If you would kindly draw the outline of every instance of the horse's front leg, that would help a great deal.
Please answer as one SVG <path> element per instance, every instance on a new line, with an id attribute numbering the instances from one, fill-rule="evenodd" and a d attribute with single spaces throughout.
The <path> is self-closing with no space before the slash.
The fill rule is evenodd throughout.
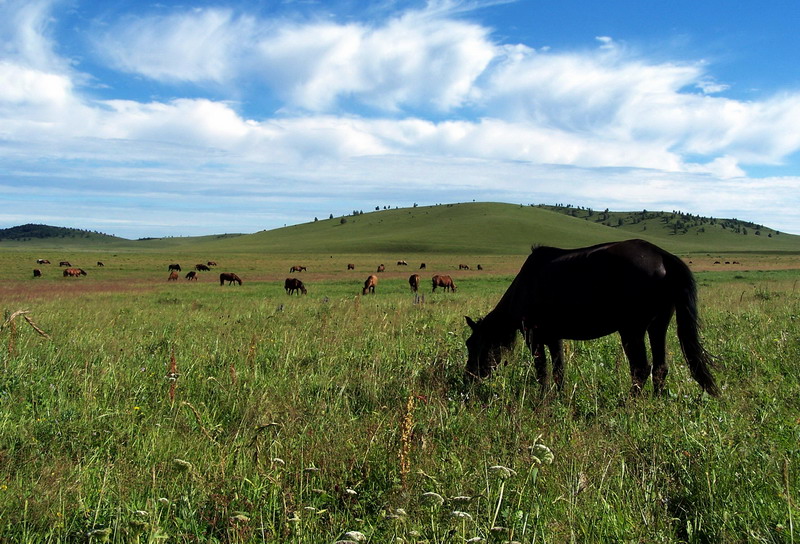
<path id="1" fill-rule="evenodd" d="M 537 380 L 540 386 L 542 394 L 544 394 L 548 386 L 548 377 L 546 353 L 544 344 L 539 343 L 529 344 L 534 360 Z"/>
<path id="2" fill-rule="evenodd" d="M 563 388 L 564 359 L 563 346 L 563 342 L 560 338 L 547 344 L 550 351 L 553 367 L 553 379 L 559 391 Z"/>
<path id="3" fill-rule="evenodd" d="M 526 344 L 533 357 L 536 371 L 536 375 L 542 394 L 546 392 L 548 384 L 547 359 L 546 358 L 545 345 L 537 338 L 533 329 L 523 329 Z"/>

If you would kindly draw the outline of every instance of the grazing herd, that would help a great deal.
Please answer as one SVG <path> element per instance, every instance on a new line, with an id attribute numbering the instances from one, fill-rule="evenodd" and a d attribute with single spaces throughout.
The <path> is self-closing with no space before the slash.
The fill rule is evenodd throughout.
<path id="1" fill-rule="evenodd" d="M 456 292 L 456 284 L 449 275 L 441 275 L 437 274 L 432 277 L 432 292 L 439 288 L 446 292 Z M 285 278 L 284 287 L 287 294 L 307 294 L 308 290 L 302 281 L 296 278 Z M 199 277 L 198 272 L 210 271 L 212 267 L 217 265 L 217 261 L 207 261 L 207 263 L 198 263 L 189 271 L 184 276 L 187 281 L 197 281 Z M 73 267 L 69 261 L 60 261 L 59 266 L 66 267 L 63 272 L 63 277 L 75 277 L 86 276 L 87 272 L 81 268 Z M 242 285 L 243 281 L 237 274 L 230 272 L 224 272 L 219 275 L 220 285 L 233 284 Z M 374 294 L 378 283 L 378 278 L 377 274 L 371 274 L 364 283 L 362 294 Z M 168 282 L 178 282 L 182 268 L 179 263 L 169 263 L 167 269 L 169 273 L 167 278 Z M 413 273 L 408 280 L 412 293 L 418 293 L 421 283 L 421 276 Z M 307 272 L 307 266 L 297 264 L 290 267 L 290 273 Z M 42 277 L 42 270 L 38 268 L 32 270 L 34 278 Z M 376 273 L 385 272 L 386 267 L 383 263 L 376 268 Z M 51 264 L 48 259 L 36 259 L 37 264 Z M 458 270 L 470 270 L 469 266 L 465 264 L 458 264 Z M 397 266 L 408 266 L 408 262 L 404 260 L 397 260 Z M 356 269 L 355 264 L 349 262 L 346 266 L 347 271 Z M 426 263 L 422 262 L 419 267 L 420 271 L 426 269 Z M 105 267 L 103 261 L 97 261 L 96 266 Z M 483 270 L 482 265 L 477 265 L 477 270 Z"/>

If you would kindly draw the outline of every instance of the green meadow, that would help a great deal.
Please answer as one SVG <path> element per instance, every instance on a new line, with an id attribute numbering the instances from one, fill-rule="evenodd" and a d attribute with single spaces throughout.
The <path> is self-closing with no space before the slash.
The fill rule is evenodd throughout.
<path id="1" fill-rule="evenodd" d="M 0 542 L 242 542 L 312 543 L 621 542 L 795 542 L 799 540 L 800 438 L 800 254 L 791 235 L 751 238 L 681 242 L 680 235 L 657 242 L 693 261 L 698 283 L 705 346 L 717 357 L 715 375 L 723 395 L 708 398 L 690 378 L 672 329 L 669 336 L 669 395 L 629 397 L 629 370 L 617 336 L 566 344 L 565 389 L 540 395 L 530 355 L 519 342 L 493 376 L 476 386 L 463 384 L 468 329 L 463 316 L 481 317 L 493 307 L 518 270 L 532 242 L 578 246 L 632 233 L 533 208 L 506 205 L 509 214 L 543 212 L 568 222 L 568 230 L 536 231 L 534 221 L 504 235 L 502 214 L 486 204 L 482 231 L 448 233 L 447 223 L 481 222 L 474 212 L 427 221 L 419 231 L 408 213 L 452 213 L 461 206 L 377 212 L 250 235 L 118 242 L 103 247 L 73 239 L 4 244 L 0 251 L 0 365 Z M 430 292 L 431 274 L 450 273 L 459 287 L 455 293 Z M 375 295 L 361 296 L 363 281 L 381 262 L 386 265 Z M 193 283 L 182 277 L 194 264 L 216 259 L 220 265 Z M 307 282 L 308 296 L 286 296 L 282 281 L 291 275 Z M 64 259 L 88 271 L 84 278 L 64 278 L 57 263 Z M 244 284 L 219 286 L 220 271 L 237 272 Z M 419 297 L 410 292 L 406 278 L 417 271 L 423 276 Z M 177 261 L 184 267 L 179 281 L 167 282 L 167 265 Z M 308 266 L 308 272 L 288 274 L 293 263 Z M 35 265 L 36 258 L 50 258 L 52 265 Z M 338 232 L 353 227 L 352 240 Z"/>

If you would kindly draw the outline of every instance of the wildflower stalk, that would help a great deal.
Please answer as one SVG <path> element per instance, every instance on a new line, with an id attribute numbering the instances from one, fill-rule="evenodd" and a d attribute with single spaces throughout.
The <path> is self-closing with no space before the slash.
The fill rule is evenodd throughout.
<path id="1" fill-rule="evenodd" d="M 410 471 L 410 463 L 411 439 L 413 424 L 414 394 L 410 394 L 407 401 L 405 414 L 401 422 L 401 445 L 399 453 L 401 484 L 404 489 L 407 483 L 407 476 Z"/>
<path id="2" fill-rule="evenodd" d="M 174 347 L 171 351 L 170 360 L 170 366 L 166 377 L 170 382 L 169 393 L 168 393 L 171 405 L 175 406 L 174 405 L 175 395 L 177 384 L 178 372 L 177 365 L 174 353 Z"/>

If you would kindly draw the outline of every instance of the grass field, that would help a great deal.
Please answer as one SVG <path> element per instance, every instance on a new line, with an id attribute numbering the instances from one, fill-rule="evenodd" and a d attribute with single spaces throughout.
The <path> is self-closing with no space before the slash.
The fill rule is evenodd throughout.
<path id="1" fill-rule="evenodd" d="M 717 253 L 691 255 L 698 279 L 706 345 L 720 359 L 715 373 L 723 392 L 720 398 L 705 397 L 688 375 L 672 332 L 668 397 L 630 399 L 627 364 L 616 336 L 567 344 L 566 388 L 541 400 L 528 353 L 519 344 L 494 376 L 476 387 L 462 386 L 467 330 L 463 315 L 481 316 L 493 307 L 524 260 L 524 255 L 403 253 L 410 266 L 396 266 L 397 253 L 263 255 L 259 252 L 213 255 L 221 265 L 195 282 L 166 282 L 168 262 L 190 265 L 213 257 L 201 251 L 167 254 L 162 252 L 50 251 L 53 262 L 66 258 L 89 272 L 85 278 L 63 278 L 57 265 L 42 266 L 43 278 L 29 277 L 42 249 L 0 251 L 0 304 L 5 315 L 0 341 L 0 542 L 64 542 L 373 542 L 797 542 L 800 486 L 800 297 L 798 256 L 742 253 L 716 265 Z M 306 264 L 307 297 L 288 297 L 281 287 L 291 264 Z M 429 293 L 431 274 L 451 273 L 459 287 L 455 294 Z M 360 296 L 363 279 L 382 261 L 387 265 L 375 296 Z M 424 261 L 422 300 L 412 297 L 405 279 Z M 244 285 L 220 287 L 215 275 L 225 269 L 242 276 Z M 25 315 L 50 338 L 42 337 L 25 319 Z M 18 309 L 31 312 L 7 321 Z M 474 269 L 458 272 L 460 261 Z"/>

